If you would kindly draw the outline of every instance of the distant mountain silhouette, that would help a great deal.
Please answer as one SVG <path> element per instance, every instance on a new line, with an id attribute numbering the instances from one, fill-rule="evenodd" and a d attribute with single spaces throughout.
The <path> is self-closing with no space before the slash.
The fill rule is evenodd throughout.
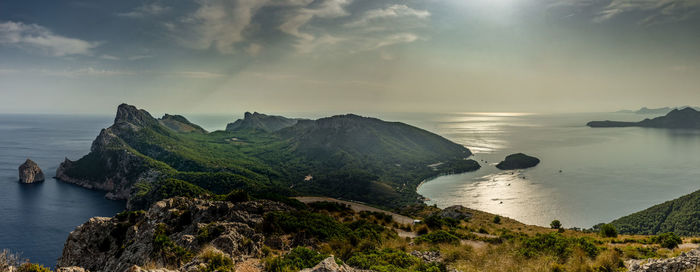
<path id="1" fill-rule="evenodd" d="M 700 112 L 690 107 L 688 107 L 681 109 L 675 109 L 669 112 L 667 115 L 651 119 L 646 119 L 642 121 L 638 122 L 609 121 L 593 121 L 588 123 L 587 126 L 592 127 L 639 127 L 662 128 L 672 128 L 695 129 L 700 129 Z"/>

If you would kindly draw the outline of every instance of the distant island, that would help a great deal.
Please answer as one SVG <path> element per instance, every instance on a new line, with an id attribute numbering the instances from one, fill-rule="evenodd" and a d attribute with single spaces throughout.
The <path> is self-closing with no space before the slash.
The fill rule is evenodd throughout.
<path id="1" fill-rule="evenodd" d="M 692 106 L 684 106 L 680 107 L 671 107 L 651 108 L 643 107 L 638 110 L 621 110 L 616 112 L 619 113 L 632 113 L 636 114 L 653 115 L 651 114 L 658 115 L 663 115 L 667 114 L 673 110 L 676 109 L 682 109 L 691 107 Z M 700 110 L 700 108 L 696 107 L 692 107 L 696 110 Z"/>
<path id="2" fill-rule="evenodd" d="M 615 127 L 638 127 L 661 128 L 690 129 L 700 129 L 700 112 L 690 107 L 680 109 L 675 109 L 664 116 L 651 119 L 647 119 L 637 122 L 611 121 L 608 120 L 604 121 L 593 121 L 588 123 L 587 126 L 596 128 Z"/>
<path id="3" fill-rule="evenodd" d="M 500 162 L 495 166 L 499 169 L 503 170 L 507 170 L 524 169 L 533 167 L 539 164 L 540 162 L 539 158 L 534 157 L 521 153 L 513 154 L 507 156 L 503 161 Z"/>

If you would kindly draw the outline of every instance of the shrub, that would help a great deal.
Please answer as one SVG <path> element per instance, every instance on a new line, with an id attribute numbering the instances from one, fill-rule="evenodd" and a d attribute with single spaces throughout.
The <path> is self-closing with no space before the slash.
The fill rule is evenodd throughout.
<path id="1" fill-rule="evenodd" d="M 691 243 L 696 244 L 700 244 L 700 238 L 693 238 L 692 240 L 691 238 Z"/>
<path id="2" fill-rule="evenodd" d="M 446 271 L 446 267 L 443 265 L 432 263 L 426 264 L 419 259 L 405 252 L 394 249 L 387 248 L 380 251 L 361 252 L 354 255 L 346 261 L 347 264 L 353 267 L 361 269 L 367 269 L 382 272 L 399 272 L 418 271 L 416 272 L 428 271 L 433 272 Z"/>
<path id="3" fill-rule="evenodd" d="M 52 271 L 48 268 L 43 266 L 43 265 L 29 263 L 25 263 L 21 265 L 18 268 L 17 272 L 50 272 Z"/>
<path id="4" fill-rule="evenodd" d="M 281 257 L 276 257 L 269 259 L 265 262 L 265 271 L 276 272 L 298 271 L 305 268 L 309 268 L 314 266 L 328 257 L 313 250 L 303 247 L 295 248 L 287 254 Z"/>
<path id="5" fill-rule="evenodd" d="M 167 233 L 167 226 L 162 223 L 158 224 L 154 233 L 153 244 L 154 250 L 154 254 L 158 255 L 163 258 L 164 262 L 168 264 L 172 264 L 176 266 L 180 266 L 184 263 L 188 262 L 193 258 L 193 254 L 187 250 L 175 244 L 169 237 Z"/>
<path id="6" fill-rule="evenodd" d="M 654 243 L 656 243 L 665 248 L 671 249 L 675 248 L 680 244 L 682 243 L 682 239 L 678 236 L 673 233 L 674 232 L 668 232 L 670 233 L 665 233 L 655 236 L 652 237 L 651 240 Z"/>
<path id="7" fill-rule="evenodd" d="M 460 239 L 456 236 L 440 229 L 439 231 L 435 231 L 418 237 L 415 240 L 420 243 L 425 242 L 433 244 L 441 244 L 446 243 L 455 244 L 459 243 Z"/>
<path id="8" fill-rule="evenodd" d="M 306 211 L 293 211 L 291 212 L 272 212 L 265 215 L 263 223 L 263 231 L 270 233 L 304 233 L 321 240 L 326 241 L 332 238 L 344 238 L 350 233 L 350 229 L 328 216 Z"/>
<path id="9" fill-rule="evenodd" d="M 225 255 L 220 251 L 213 249 L 206 249 L 199 257 L 203 262 L 207 264 L 205 268 L 200 269 L 199 272 L 234 272 L 235 268 L 233 260 Z"/>
<path id="10" fill-rule="evenodd" d="M 246 191 L 240 190 L 233 190 L 224 197 L 225 200 L 234 203 L 245 202 L 250 200 L 250 196 L 249 195 Z"/>
<path id="11" fill-rule="evenodd" d="M 611 224 L 604 224 L 600 226 L 600 235 L 603 237 L 613 237 L 611 238 L 617 237 L 618 234 L 616 228 Z"/>
<path id="12" fill-rule="evenodd" d="M 318 202 L 314 202 L 307 204 L 308 206 L 314 210 L 325 210 L 331 212 L 347 212 L 351 211 L 351 209 L 348 205 L 340 203 L 334 202 L 325 201 L 322 201 Z"/>
<path id="13" fill-rule="evenodd" d="M 222 225 L 217 224 L 213 223 L 210 223 L 205 226 L 199 229 L 196 238 L 197 241 L 201 244 L 207 243 L 211 241 L 219 236 L 225 231 L 225 227 Z"/>
<path id="14" fill-rule="evenodd" d="M 500 216 L 495 216 L 493 220 L 493 223 L 498 224 L 500 224 L 501 220 Z"/>
<path id="15" fill-rule="evenodd" d="M 599 250 L 589 238 L 569 238 L 557 233 L 548 233 L 546 234 L 538 234 L 533 237 L 525 237 L 521 238 L 521 244 L 520 253 L 529 258 L 542 253 L 550 254 L 558 257 L 563 260 L 567 259 L 572 254 L 575 249 L 579 249 L 592 258 L 597 257 Z"/>
<path id="16" fill-rule="evenodd" d="M 558 220 L 554 220 L 550 223 L 550 227 L 553 229 L 560 229 L 562 226 L 561 222 Z"/>

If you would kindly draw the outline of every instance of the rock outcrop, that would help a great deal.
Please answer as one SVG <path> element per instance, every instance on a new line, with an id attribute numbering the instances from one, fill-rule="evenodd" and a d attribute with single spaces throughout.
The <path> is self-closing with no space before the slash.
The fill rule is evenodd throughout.
<path id="1" fill-rule="evenodd" d="M 291 208 L 281 203 L 264 200 L 235 203 L 177 197 L 156 202 L 147 212 L 126 212 L 118 215 L 113 218 L 97 217 L 91 219 L 71 232 L 65 244 L 58 268 L 79 267 L 93 272 L 108 271 L 171 271 L 166 269 L 184 271 L 208 266 L 206 259 L 200 255 L 205 251 L 221 254 L 237 263 L 251 258 L 260 257 L 264 238 L 257 227 L 262 223 L 264 214 L 273 211 L 291 210 Z"/>
<path id="2" fill-rule="evenodd" d="M 198 125 L 192 123 L 183 116 L 179 115 L 174 115 L 166 114 L 161 118 L 157 120 L 162 125 L 167 127 L 177 132 L 186 133 L 200 133 L 205 134 L 208 132 Z"/>
<path id="3" fill-rule="evenodd" d="M 303 269 L 299 272 L 357 272 L 368 271 L 366 270 L 359 270 L 348 266 L 344 264 L 342 265 L 337 264 L 334 258 L 332 256 L 325 259 L 318 264 L 312 268 Z"/>
<path id="4" fill-rule="evenodd" d="M 233 123 L 229 123 L 226 128 L 226 131 L 253 130 L 261 130 L 267 132 L 273 132 L 295 125 L 300 119 L 285 118 L 287 117 L 262 114 L 257 112 L 252 113 L 246 112 L 243 119 L 238 119 Z"/>
<path id="5" fill-rule="evenodd" d="M 524 153 L 519 153 L 513 154 L 507 156 L 504 161 L 502 161 L 496 165 L 497 169 L 506 170 L 523 169 L 533 167 L 539 164 L 540 160 L 537 158 L 523 154 Z"/>
<path id="6" fill-rule="evenodd" d="M 459 205 L 454 205 L 441 210 L 438 214 L 438 215 L 444 218 L 448 218 L 456 220 L 468 220 L 472 217 L 472 213 L 469 210 L 469 209 L 463 206 Z"/>
<path id="7" fill-rule="evenodd" d="M 129 198 L 133 184 L 138 181 L 147 182 L 152 182 L 162 175 L 163 167 L 154 167 L 151 160 L 136 152 L 124 141 L 131 138 L 136 132 L 145 128 L 162 127 L 147 111 L 138 109 L 130 105 L 122 104 L 118 108 L 114 123 L 110 128 L 102 129 L 92 144 L 90 153 L 77 161 L 72 161 L 66 158 L 64 162 L 60 164 L 56 171 L 56 178 L 61 181 L 78 185 L 90 189 L 107 191 L 106 197 L 110 199 L 125 200 Z"/>
<path id="8" fill-rule="evenodd" d="M 45 179 L 43 172 L 35 162 L 29 159 L 27 159 L 23 164 L 19 166 L 18 171 L 19 169 L 19 181 L 22 183 L 31 183 L 44 181 Z"/>
<path id="9" fill-rule="evenodd" d="M 700 249 L 695 249 L 691 251 L 683 253 L 677 257 L 666 259 L 635 260 L 627 261 L 628 272 L 678 272 L 695 271 L 695 269 L 700 268 Z"/>

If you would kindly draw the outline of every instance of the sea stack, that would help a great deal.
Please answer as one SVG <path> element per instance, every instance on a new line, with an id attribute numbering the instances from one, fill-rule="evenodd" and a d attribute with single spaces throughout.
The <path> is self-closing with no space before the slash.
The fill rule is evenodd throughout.
<path id="1" fill-rule="evenodd" d="M 31 183 L 44 181 L 44 175 L 42 171 L 39 167 L 33 160 L 27 159 L 23 164 L 19 166 L 19 179 L 21 183 Z"/>

